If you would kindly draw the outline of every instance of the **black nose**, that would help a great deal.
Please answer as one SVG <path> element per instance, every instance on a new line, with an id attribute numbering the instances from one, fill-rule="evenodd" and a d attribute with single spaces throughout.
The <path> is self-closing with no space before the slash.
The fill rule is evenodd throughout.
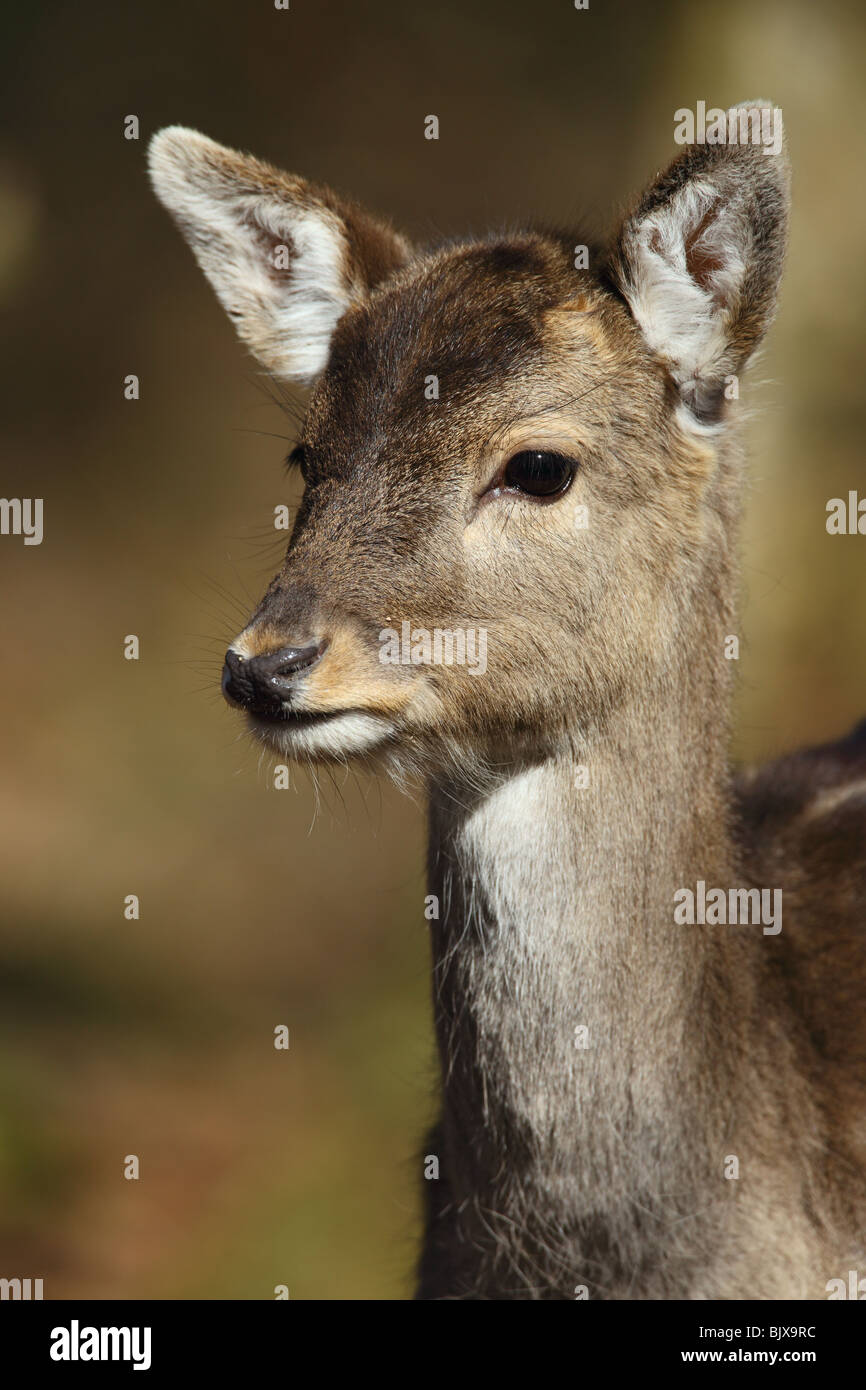
<path id="1" fill-rule="evenodd" d="M 245 658 L 230 648 L 226 654 L 222 677 L 222 690 L 229 702 L 261 717 L 274 717 L 281 712 L 284 702 L 290 697 L 294 679 L 318 661 L 325 649 L 325 642 L 299 648 L 287 647 L 272 653 Z"/>

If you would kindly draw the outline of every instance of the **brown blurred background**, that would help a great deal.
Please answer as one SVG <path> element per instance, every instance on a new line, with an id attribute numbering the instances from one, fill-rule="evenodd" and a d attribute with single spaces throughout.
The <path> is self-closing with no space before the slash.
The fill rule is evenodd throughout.
<path id="1" fill-rule="evenodd" d="M 143 174 L 147 137 L 162 124 L 183 122 L 360 198 L 422 240 L 531 216 L 563 224 L 588 215 L 597 228 L 673 154 L 674 109 L 760 97 L 782 105 L 796 175 L 793 237 L 779 321 L 744 393 L 755 410 L 744 554 L 746 587 L 736 753 L 749 759 L 838 734 L 866 712 L 863 538 L 826 535 L 826 500 L 865 487 L 863 369 L 866 98 L 862 76 L 864 14 L 856 4 L 596 0 L 582 13 L 568 0 L 294 1 L 285 13 L 266 0 L 150 0 L 146 6 L 99 3 L 7 6 L 1 21 L 0 315 L 5 333 L 2 495 L 45 498 L 45 543 L 3 537 L 0 842 L 5 907 L 0 968 L 0 1276 L 44 1277 L 46 1297 L 269 1297 L 284 1283 L 294 1299 L 405 1297 L 417 1236 L 418 1148 L 434 1094 L 419 809 L 372 781 L 325 786 L 319 817 L 310 785 L 279 792 L 217 693 L 221 654 L 277 565 L 283 544 L 272 528 L 273 506 L 293 498 L 281 468 L 288 428 Z M 141 660 L 122 660 L 124 634 L 140 635 Z M 141 1157 L 141 1181 L 123 1180 L 124 1155 Z M 273 1027 L 290 1026 L 290 1052 L 273 1050 Z M 122 399 L 126 374 L 140 375 L 141 400 Z M 141 920 L 124 920 L 123 898 L 140 894 Z M 423 139 L 423 118 L 440 116 L 440 142 Z M 140 117 L 141 140 L 123 139 L 126 115 Z"/>

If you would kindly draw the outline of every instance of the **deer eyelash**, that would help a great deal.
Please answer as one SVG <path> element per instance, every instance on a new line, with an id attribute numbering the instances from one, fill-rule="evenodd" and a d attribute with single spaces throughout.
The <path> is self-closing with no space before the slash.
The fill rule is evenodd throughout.
<path id="1" fill-rule="evenodd" d="M 289 453 L 285 461 L 285 468 L 287 473 L 297 470 L 305 478 L 306 460 L 306 453 L 303 445 L 298 444 Z"/>

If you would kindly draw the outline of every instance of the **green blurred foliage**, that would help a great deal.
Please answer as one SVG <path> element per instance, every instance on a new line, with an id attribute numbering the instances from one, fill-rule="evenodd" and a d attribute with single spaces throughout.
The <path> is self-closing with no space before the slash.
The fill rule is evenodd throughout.
<path id="1" fill-rule="evenodd" d="M 45 1278 L 47 1297 L 267 1297 L 283 1282 L 296 1298 L 406 1297 L 417 1236 L 421 1145 L 435 1094 L 423 901 L 422 814 L 389 788 L 351 778 L 313 788 L 279 793 L 217 693 L 220 658 L 280 560 L 272 507 L 293 497 L 280 467 L 292 433 L 144 179 L 146 137 L 160 125 L 180 121 L 359 197 L 421 240 L 529 218 L 600 229 L 671 153 L 675 108 L 761 97 L 782 105 L 795 168 L 795 215 L 782 306 L 766 352 L 747 386 L 752 460 L 743 545 L 744 601 L 736 754 L 750 759 L 842 732 L 866 706 L 862 540 L 826 536 L 825 501 L 865 484 L 860 376 L 864 314 L 864 11 L 841 3 L 593 3 L 580 13 L 567 0 L 423 3 L 292 0 L 289 12 L 227 0 L 126 6 L 104 3 L 7 6 L 0 21 L 0 313 L 4 334 L 3 495 L 45 497 L 46 537 L 41 548 L 3 540 L 0 847 L 5 886 L 0 998 L 0 1273 Z M 141 661 L 120 659 L 125 633 L 140 634 Z M 141 401 L 122 400 L 126 373 L 141 376 Z M 141 1156 L 141 1182 L 123 1180 L 125 1154 Z M 142 140 L 123 140 L 123 116 L 140 116 Z M 123 897 L 140 894 L 141 921 L 123 919 Z M 273 1051 L 275 1024 L 291 1027 L 290 1051 Z M 428 112 L 441 118 L 439 143 L 421 138 Z"/>

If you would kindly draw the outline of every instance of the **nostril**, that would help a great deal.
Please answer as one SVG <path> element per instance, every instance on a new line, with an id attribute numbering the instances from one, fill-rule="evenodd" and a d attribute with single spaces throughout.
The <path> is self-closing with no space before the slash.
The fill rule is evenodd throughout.
<path id="1" fill-rule="evenodd" d="M 263 674 L 266 673 L 266 679 L 279 681 L 293 676 L 315 664 L 323 654 L 327 644 L 322 642 L 299 648 L 289 647 L 282 649 L 270 657 L 255 658 L 256 664 L 261 664 Z"/>

